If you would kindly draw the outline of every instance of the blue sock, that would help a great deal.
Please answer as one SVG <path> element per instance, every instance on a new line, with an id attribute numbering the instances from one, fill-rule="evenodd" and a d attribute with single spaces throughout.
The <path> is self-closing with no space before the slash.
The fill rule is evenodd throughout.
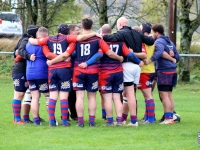
<path id="1" fill-rule="evenodd" d="M 148 121 L 151 123 L 153 123 L 155 119 L 155 106 L 154 99 L 150 99 L 146 101 L 146 107 L 147 105 L 146 109 L 147 111 Z"/>
<path id="2" fill-rule="evenodd" d="M 109 117 L 111 118 L 107 118 L 107 122 L 108 124 L 112 124 L 113 122 L 113 117 Z"/>
<path id="3" fill-rule="evenodd" d="M 12 103 L 12 107 L 14 116 L 14 120 L 18 122 L 21 121 L 20 110 L 21 112 L 21 100 L 13 99 Z"/>
<path id="4" fill-rule="evenodd" d="M 48 111 L 50 124 L 54 126 L 56 125 L 55 122 L 55 112 L 56 104 L 56 100 L 52 99 L 49 99 Z"/>
<path id="5" fill-rule="evenodd" d="M 121 118 L 123 117 L 116 117 L 116 121 L 120 123 L 121 123 L 123 119 Z"/>
<path id="6" fill-rule="evenodd" d="M 165 115 L 165 119 L 171 119 L 171 112 L 165 112 L 164 115 Z"/>
<path id="7" fill-rule="evenodd" d="M 40 118 L 39 117 L 35 117 L 34 119 L 34 123 L 38 125 L 40 125 Z"/>
<path id="8" fill-rule="evenodd" d="M 89 115 L 89 123 L 91 124 L 95 124 L 95 116 Z"/>
<path id="9" fill-rule="evenodd" d="M 23 116 L 24 122 L 25 122 L 30 120 L 29 115 L 30 114 L 24 114 Z"/>
<path id="10" fill-rule="evenodd" d="M 131 115 L 130 117 L 131 123 L 135 124 L 137 121 L 137 116 Z"/>
<path id="11" fill-rule="evenodd" d="M 102 118 L 106 118 L 106 110 L 104 109 L 102 109 Z"/>

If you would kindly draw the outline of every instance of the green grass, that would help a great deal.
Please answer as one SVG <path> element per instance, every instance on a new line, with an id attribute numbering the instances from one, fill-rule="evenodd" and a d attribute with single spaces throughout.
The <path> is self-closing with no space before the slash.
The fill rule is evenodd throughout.
<path id="1" fill-rule="evenodd" d="M 101 120 L 101 111 L 99 94 L 97 98 L 98 104 L 96 116 L 97 127 L 94 128 L 88 127 L 87 107 L 85 110 L 85 128 L 78 128 L 75 121 L 71 121 L 72 126 L 68 128 L 65 128 L 61 126 L 55 127 L 49 127 L 46 121 L 43 126 L 25 125 L 12 125 L 13 117 L 11 106 L 13 95 L 13 87 L 11 78 L 5 78 L 7 79 L 0 78 L 1 87 L 0 88 L 0 108 L 1 112 L 0 123 L 0 150 L 62 150 L 66 149 L 73 150 L 78 150 L 82 149 L 89 150 L 109 150 L 113 149 L 118 150 L 133 150 L 131 149 L 152 150 L 168 149 L 175 150 L 192 150 L 200 148 L 197 138 L 197 133 L 200 132 L 200 102 L 199 98 L 200 92 L 200 88 L 198 84 L 179 84 L 175 90 L 173 95 L 175 100 L 175 109 L 181 117 L 181 123 L 177 123 L 173 125 L 161 125 L 157 122 L 152 125 L 141 125 L 137 128 L 133 127 L 104 127 L 105 121 Z M 140 91 L 137 91 L 138 107 L 138 119 L 142 118 L 144 111 L 144 101 Z M 157 94 L 157 90 L 155 90 L 154 95 L 156 106 L 156 116 L 157 120 L 160 119 L 163 113 L 163 109 Z M 48 116 L 45 110 L 45 101 L 43 96 L 42 98 L 40 111 L 41 117 L 47 120 Z M 60 121 L 59 103 L 57 103 L 57 109 L 56 116 L 58 121 Z M 85 100 L 85 105 L 87 105 L 87 100 Z"/>

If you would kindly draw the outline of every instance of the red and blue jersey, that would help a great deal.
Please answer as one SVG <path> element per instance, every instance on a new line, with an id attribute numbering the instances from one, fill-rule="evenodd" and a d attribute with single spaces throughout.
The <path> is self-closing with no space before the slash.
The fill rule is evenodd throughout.
<path id="1" fill-rule="evenodd" d="M 48 56 L 50 52 L 51 55 L 56 54 L 54 55 L 59 55 L 63 53 L 68 49 L 73 49 L 75 48 L 74 44 L 68 44 L 72 42 L 76 42 L 76 40 L 77 36 L 65 35 L 58 34 L 58 35 L 45 38 L 39 39 L 38 42 L 39 45 L 42 45 L 43 47 L 43 53 L 47 56 Z M 59 68 L 63 68 L 70 67 L 72 66 L 71 61 L 69 62 L 63 61 L 54 64 L 50 66 L 49 65 L 49 69 Z M 48 45 L 47 46 L 43 46 L 44 45 Z"/>
<path id="2" fill-rule="evenodd" d="M 106 42 L 102 40 L 102 39 L 95 36 L 87 40 L 81 42 L 77 42 L 76 45 L 76 56 L 77 56 L 75 60 L 74 69 L 75 69 L 83 73 L 88 74 L 93 74 L 98 73 L 98 62 L 95 63 L 89 66 L 85 69 L 79 67 L 78 65 L 83 62 L 85 62 L 91 58 L 92 56 L 98 52 L 106 53 L 110 48 L 109 47 L 106 43 Z"/>
<path id="3" fill-rule="evenodd" d="M 101 58 L 99 68 L 99 71 L 102 73 L 103 72 L 107 73 L 109 69 L 109 73 L 111 73 L 109 74 L 119 72 L 123 71 L 122 64 L 118 60 L 110 58 L 109 56 L 105 55 Z M 118 55 L 120 56 L 124 55 L 125 56 L 129 54 L 131 52 L 123 42 L 107 42 L 107 43 L 110 47 L 110 49 Z"/>

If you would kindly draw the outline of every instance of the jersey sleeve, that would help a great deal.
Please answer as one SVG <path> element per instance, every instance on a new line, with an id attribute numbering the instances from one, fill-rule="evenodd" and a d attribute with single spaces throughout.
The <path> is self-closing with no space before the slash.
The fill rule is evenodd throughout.
<path id="1" fill-rule="evenodd" d="M 14 60 L 15 64 L 17 62 L 20 62 L 23 58 L 19 55 L 18 54 Z"/>
<path id="2" fill-rule="evenodd" d="M 142 45 L 142 52 L 146 54 L 147 54 L 146 47 L 144 43 Z"/>
<path id="3" fill-rule="evenodd" d="M 100 39 L 99 42 L 99 46 L 101 50 L 105 53 L 106 53 L 110 48 L 106 42 L 104 40 Z"/>
<path id="4" fill-rule="evenodd" d="M 47 45 L 47 40 L 48 42 L 49 37 L 44 37 L 46 38 L 42 38 L 38 39 L 38 45 L 42 46 Z"/>
<path id="5" fill-rule="evenodd" d="M 124 56 L 128 55 L 131 51 L 126 45 L 127 44 L 123 43 L 122 48 L 122 52 Z"/>
<path id="6" fill-rule="evenodd" d="M 66 41 L 69 43 L 74 42 L 72 43 L 76 43 L 77 40 L 77 36 L 79 35 L 67 35 L 66 37 Z"/>
<path id="7" fill-rule="evenodd" d="M 46 57 L 46 58 L 50 59 L 50 60 L 55 58 L 56 56 L 57 58 L 57 55 L 51 52 L 50 51 L 47 45 L 44 45 L 42 48 L 43 53 Z"/>
<path id="8" fill-rule="evenodd" d="M 76 43 L 70 43 L 66 50 L 66 52 L 70 54 L 71 56 L 72 54 L 75 50 L 76 45 L 74 44 Z"/>

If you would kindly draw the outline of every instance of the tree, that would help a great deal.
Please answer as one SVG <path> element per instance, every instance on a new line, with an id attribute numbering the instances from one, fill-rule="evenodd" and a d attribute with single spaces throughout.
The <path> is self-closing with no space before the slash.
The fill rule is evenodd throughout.
<path id="1" fill-rule="evenodd" d="M 16 11 L 20 16 L 23 22 L 24 31 L 26 31 L 27 26 L 31 24 L 44 26 L 52 31 L 51 27 L 52 28 L 54 28 L 56 26 L 58 26 L 58 24 L 66 22 L 69 18 L 69 14 L 80 16 L 79 13 L 81 9 L 81 8 L 76 5 L 74 5 L 74 0 L 14 0 L 12 3 L 12 9 L 16 9 Z M 56 19 L 58 17 L 61 19 Z M 60 22 L 56 21 L 59 20 Z M 59 13 L 62 12 L 61 14 Z"/>
<path id="2" fill-rule="evenodd" d="M 181 15 L 179 16 L 180 28 L 181 35 L 180 44 L 180 53 L 186 54 L 190 53 L 190 48 L 193 34 L 199 26 L 200 24 L 200 19 L 199 4 L 197 0 L 180 0 L 180 7 Z M 190 72 L 189 57 L 181 57 L 179 64 L 179 76 L 180 80 L 186 82 L 190 81 Z M 191 10 L 192 6 L 196 6 L 196 10 L 195 12 L 191 12 Z M 190 16 L 193 15 L 193 18 Z M 194 17 L 195 15 L 195 19 Z"/>
<path id="3" fill-rule="evenodd" d="M 141 11 L 141 16 L 143 16 L 146 21 L 153 24 L 156 23 L 162 22 L 162 23 L 165 28 L 166 29 L 168 22 L 168 4 L 167 0 L 157 0 L 156 3 L 153 3 L 153 1 L 147 0 L 142 0 L 141 3 L 141 9 L 140 7 Z"/>
<path id="4" fill-rule="evenodd" d="M 9 2 L 0 0 L 0 11 L 11 11 L 11 4 L 10 6 Z"/>
<path id="5" fill-rule="evenodd" d="M 102 26 L 104 24 L 109 23 L 113 29 L 116 24 L 117 20 L 117 19 L 123 16 L 127 17 L 129 19 L 134 19 L 135 22 L 144 22 L 143 16 L 139 15 L 139 11 L 140 1 L 130 0 L 91 0 L 83 0 L 87 6 L 89 6 L 93 13 L 97 16 L 98 16 L 99 24 L 99 26 Z M 145 15 L 144 13 L 143 15 Z"/>

